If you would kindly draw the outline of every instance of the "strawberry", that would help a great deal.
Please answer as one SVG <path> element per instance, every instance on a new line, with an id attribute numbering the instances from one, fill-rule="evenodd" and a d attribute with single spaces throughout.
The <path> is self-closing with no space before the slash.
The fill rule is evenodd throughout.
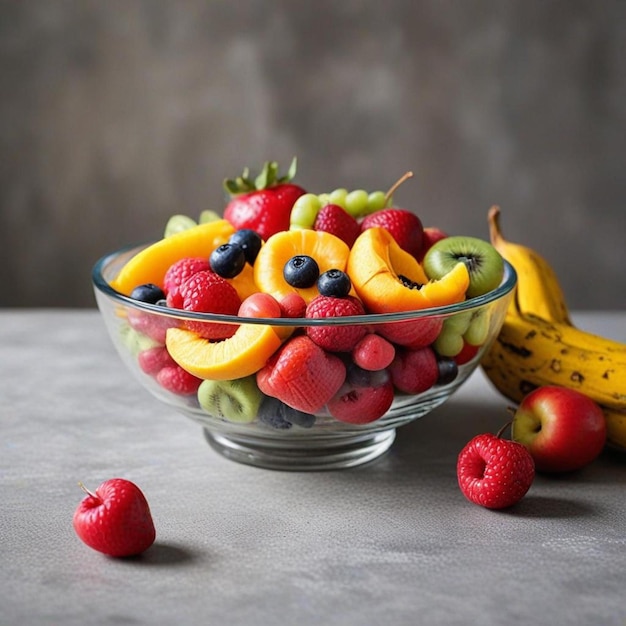
<path id="1" fill-rule="evenodd" d="M 209 270 L 196 272 L 180 286 L 180 296 L 182 300 L 182 308 L 187 311 L 213 313 L 227 315 L 236 315 L 241 304 L 241 300 L 236 290 L 228 281 Z M 207 339 L 224 339 L 233 335 L 239 327 L 235 324 L 224 324 L 191 320 L 187 320 L 184 324 L 186 329 L 190 330 Z"/>
<path id="2" fill-rule="evenodd" d="M 399 391 L 411 394 L 421 393 L 431 388 L 437 383 L 439 376 L 439 369 L 436 354 L 429 346 L 415 350 L 398 347 L 394 360 L 388 368 L 394 384 Z"/>
<path id="3" fill-rule="evenodd" d="M 457 462 L 457 472 L 459 487 L 467 499 L 476 504 L 492 509 L 502 509 L 513 505 L 525 495 L 533 482 L 535 474 L 534 462 L 528 450 L 521 444 L 503 439 L 498 435 L 489 433 L 476 436 L 460 452 Z"/>
<path id="4" fill-rule="evenodd" d="M 263 240 L 267 240 L 270 236 L 280 231 L 289 230 L 291 209 L 296 200 L 305 193 L 304 189 L 290 182 L 295 175 L 297 163 L 294 157 L 287 174 L 281 177 L 278 176 L 278 164 L 274 162 L 266 162 L 260 174 L 254 181 L 250 179 L 247 167 L 241 176 L 234 180 L 228 179 L 224 182 L 224 187 L 231 197 L 224 211 L 224 218 L 230 222 L 236 229 L 249 229 L 255 231 Z"/>
<path id="5" fill-rule="evenodd" d="M 165 275 L 164 280 L 164 290 L 166 294 L 167 302 L 168 306 L 175 308 L 182 308 L 182 299 L 179 293 L 180 286 L 189 278 L 198 271 L 205 271 L 210 269 L 208 258 L 196 257 L 187 257 L 181 259 L 170 266 Z"/>
<path id="6" fill-rule="evenodd" d="M 361 223 L 361 232 L 372 227 L 381 227 L 386 229 L 393 237 L 399 246 L 417 258 L 420 256 L 422 247 L 423 227 L 419 218 L 413 213 L 407 210 L 398 208 L 386 208 L 375 212 L 365 217 Z"/>
<path id="7" fill-rule="evenodd" d="M 472 360 L 477 354 L 480 348 L 479 346 L 474 346 L 464 341 L 463 343 L 463 347 L 459 353 L 453 357 L 457 365 L 462 365 Z"/>
<path id="8" fill-rule="evenodd" d="M 123 478 L 114 478 L 104 482 L 93 493 L 81 486 L 87 495 L 76 508 L 73 518 L 73 526 L 79 538 L 87 545 L 95 550 L 114 557 L 123 557 L 136 555 L 145 551 L 153 544 L 156 535 L 153 521 L 147 500 L 137 485 Z"/>
<path id="9" fill-rule="evenodd" d="M 390 377 L 371 377 L 367 387 L 362 382 L 358 384 L 353 384 L 347 381 L 327 404 L 330 414 L 339 421 L 355 424 L 365 424 L 375 421 L 384 415 L 391 406 L 394 396 L 394 389 Z"/>
<path id="10" fill-rule="evenodd" d="M 378 324 L 374 327 L 375 331 L 391 342 L 413 349 L 427 346 L 433 343 L 440 333 L 443 326 L 443 317 L 428 317 Z"/>
<path id="11" fill-rule="evenodd" d="M 350 248 L 360 233 L 361 228 L 359 223 L 356 219 L 340 206 L 335 204 L 329 204 L 321 208 L 317 215 L 313 228 L 315 230 L 328 232 L 343 240 Z"/>
<path id="12" fill-rule="evenodd" d="M 314 342 L 324 349 L 334 352 L 350 352 L 363 337 L 368 332 L 364 325 L 329 325 L 327 326 L 306 326 L 306 333 Z M 305 316 L 308 319 L 339 317 L 364 314 L 363 304 L 355 296 L 348 296 L 341 298 L 330 296 L 318 295 L 307 306 Z"/>
<path id="13" fill-rule="evenodd" d="M 260 390 L 267 395 L 278 399 L 292 408 L 307 413 L 315 414 L 335 395 L 344 382 L 346 375 L 346 368 L 342 360 L 337 356 L 327 352 L 305 335 L 298 335 L 288 340 L 270 359 L 264 367 L 257 372 L 257 383 Z"/>

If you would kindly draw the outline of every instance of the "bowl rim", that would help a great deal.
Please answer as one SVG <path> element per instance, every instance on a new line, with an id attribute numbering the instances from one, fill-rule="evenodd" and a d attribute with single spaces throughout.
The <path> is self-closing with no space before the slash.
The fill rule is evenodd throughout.
<path id="1" fill-rule="evenodd" d="M 138 301 L 114 289 L 104 277 L 103 273 L 107 266 L 122 255 L 136 249 L 138 251 L 154 242 L 149 242 L 142 244 L 132 244 L 106 254 L 99 258 L 92 267 L 91 277 L 94 289 L 121 305 L 157 315 L 179 319 L 237 324 L 253 324 L 279 326 L 311 326 L 369 324 L 376 324 L 443 316 L 475 309 L 496 301 L 513 291 L 517 283 L 517 274 L 515 269 L 505 258 L 503 279 L 498 287 L 487 293 L 464 301 L 448 305 L 415 310 L 326 318 L 288 318 L 248 317 L 221 314 L 186 311 Z"/>

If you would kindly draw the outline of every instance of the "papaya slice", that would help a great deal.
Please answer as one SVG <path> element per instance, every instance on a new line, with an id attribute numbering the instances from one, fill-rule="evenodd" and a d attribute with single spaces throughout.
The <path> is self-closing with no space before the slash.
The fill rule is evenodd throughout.
<path id="1" fill-rule="evenodd" d="M 331 233 L 309 229 L 296 229 L 276 233 L 267 240 L 259 252 L 254 265 L 254 280 L 259 290 L 270 294 L 279 301 L 287 295 L 293 292 L 298 293 L 308 303 L 320 293 L 315 285 L 305 288 L 296 288 L 287 283 L 283 276 L 283 270 L 288 261 L 294 256 L 303 255 L 311 257 L 318 263 L 320 274 L 330 269 L 337 269 L 345 271 L 350 249 L 346 243 Z"/>
<path id="2" fill-rule="evenodd" d="M 222 380 L 232 380 L 246 377 L 260 370 L 271 356 L 281 345 L 285 337 L 281 337 L 272 326 L 261 324 L 242 324 L 230 338 L 214 342 L 207 340 L 190 331 L 179 328 L 169 328 L 166 337 L 166 347 L 173 360 L 188 372 L 201 379 Z"/>
<path id="3" fill-rule="evenodd" d="M 447 305 L 463 301 L 469 284 L 469 274 L 464 264 L 460 262 L 447 274 L 439 280 L 429 280 L 419 262 L 409 253 L 403 250 L 388 231 L 380 227 L 373 227 L 362 232 L 353 245 L 348 259 L 347 270 L 357 294 L 371 313 L 384 313 L 416 310 Z"/>
<path id="4" fill-rule="evenodd" d="M 111 283 L 112 288 L 128 296 L 137 285 L 152 283 L 162 287 L 165 274 L 173 263 L 185 257 L 209 257 L 212 251 L 220 245 L 226 242 L 235 231 L 234 225 L 223 219 L 201 224 L 166 237 L 146 247 L 128 261 Z M 242 299 L 259 290 L 255 286 L 252 267 L 247 264 L 238 276 L 228 280 L 235 288 Z"/>

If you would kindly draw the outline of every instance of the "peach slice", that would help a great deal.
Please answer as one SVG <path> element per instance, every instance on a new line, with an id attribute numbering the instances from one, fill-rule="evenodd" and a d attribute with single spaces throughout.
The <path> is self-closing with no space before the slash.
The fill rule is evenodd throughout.
<path id="1" fill-rule="evenodd" d="M 114 289 L 128 296 L 135 286 L 152 282 L 162 288 L 166 271 L 173 263 L 184 257 L 208 257 L 215 248 L 228 241 L 229 237 L 235 232 L 235 228 L 226 219 L 201 224 L 166 237 L 146 247 L 128 261 L 122 268 L 111 284 Z M 252 269 L 248 264 L 242 273 L 229 280 L 237 290 L 240 297 L 245 298 L 256 290 Z"/>
<path id="2" fill-rule="evenodd" d="M 178 328 L 169 328 L 166 337 L 166 346 L 173 359 L 184 369 L 198 378 L 217 380 L 233 380 L 253 374 L 262 368 L 273 353 L 281 346 L 283 339 L 272 326 L 261 324 L 242 324 L 231 338 L 216 342 L 208 341 L 190 331 Z"/>
<path id="3" fill-rule="evenodd" d="M 299 229 L 295 230 L 282 231 L 270 237 L 261 248 L 254 265 L 254 280 L 259 290 L 270 294 L 280 301 L 286 296 L 294 292 L 300 294 L 308 304 L 319 293 L 316 285 L 308 288 L 295 288 L 288 284 L 283 277 L 283 270 L 286 263 L 293 257 L 299 255 L 306 255 L 314 258 L 319 267 L 320 274 L 330 269 L 345 270 L 350 250 L 346 243 L 334 235 L 323 231 L 317 231 L 309 229 Z"/>
<path id="4" fill-rule="evenodd" d="M 375 227 L 366 230 L 357 238 L 351 250 L 347 265 L 347 270 L 357 294 L 370 312 L 377 313 L 418 310 L 457 303 L 464 300 L 469 283 L 469 274 L 464 264 L 460 262 L 447 274 L 439 280 L 429 280 L 420 264 L 412 255 L 401 248 L 386 229 Z"/>

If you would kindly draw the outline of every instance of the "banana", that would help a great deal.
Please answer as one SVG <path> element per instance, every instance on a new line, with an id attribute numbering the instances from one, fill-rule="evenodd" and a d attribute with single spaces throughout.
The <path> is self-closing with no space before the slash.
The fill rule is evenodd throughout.
<path id="1" fill-rule="evenodd" d="M 519 310 L 524 314 L 531 314 L 549 321 L 571 324 L 570 318 L 564 295 L 554 270 L 544 258 L 531 248 L 506 240 L 500 227 L 500 207 L 492 206 L 488 214 L 488 220 L 491 243 L 505 259 L 512 264 L 518 275 L 518 283 L 515 296 Z"/>
<path id="2" fill-rule="evenodd" d="M 607 424 L 607 442 L 611 447 L 623 450 L 626 450 L 626 412 L 622 411 L 616 411 L 603 407 L 602 406 Z"/>
<path id="3" fill-rule="evenodd" d="M 571 334 L 565 336 L 560 330 L 570 328 L 566 325 L 551 323 L 541 319 L 508 312 L 500 333 L 481 362 L 483 369 L 491 381 L 504 395 L 517 402 L 533 388 L 546 385 L 558 385 L 578 390 L 604 407 L 616 410 L 626 410 L 626 355 L 613 356 L 594 348 L 593 336 L 580 331 L 576 335 L 578 342 L 571 342 Z"/>
<path id="4" fill-rule="evenodd" d="M 518 403 L 531 391 L 539 386 L 552 385 L 562 386 L 578 390 L 597 402 L 604 412 L 607 422 L 607 443 L 619 449 L 626 450 L 626 344 L 580 330 L 572 324 L 562 291 L 554 272 L 545 259 L 530 248 L 506 241 L 499 228 L 499 207 L 491 207 L 488 217 L 492 244 L 515 267 L 518 277 L 515 296 L 511 299 L 501 331 L 481 360 L 482 369 L 495 388 L 512 401 Z"/>

